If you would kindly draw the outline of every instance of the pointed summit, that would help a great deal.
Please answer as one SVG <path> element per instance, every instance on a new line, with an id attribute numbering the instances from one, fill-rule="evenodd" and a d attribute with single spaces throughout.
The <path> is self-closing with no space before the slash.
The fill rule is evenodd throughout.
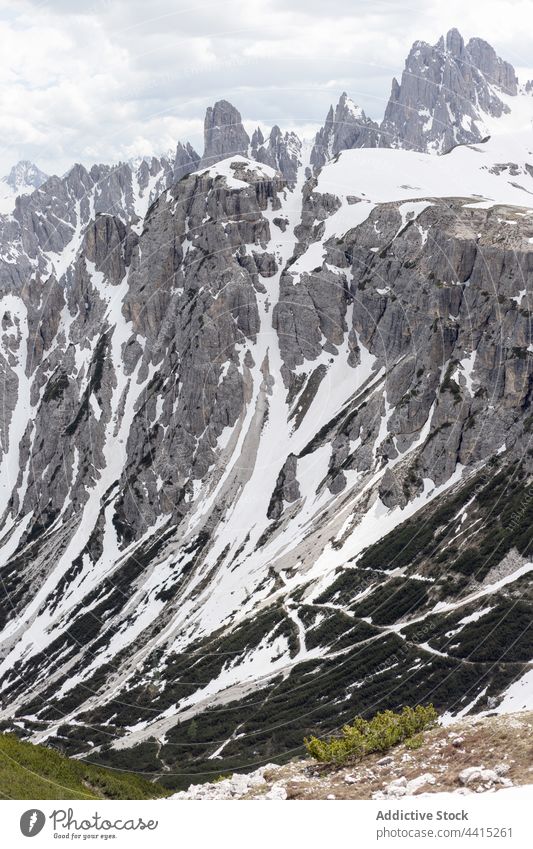
<path id="1" fill-rule="evenodd" d="M 464 54 L 464 40 L 457 28 L 452 28 L 447 32 L 445 44 L 447 53 L 448 52 L 457 58 L 463 58 Z"/>
<path id="2" fill-rule="evenodd" d="M 3 178 L 3 182 L 7 183 L 15 193 L 27 192 L 40 187 L 48 179 L 48 175 L 39 169 L 35 164 L 28 160 L 20 160 L 17 164 L 13 166 L 7 176 Z"/>
<path id="3" fill-rule="evenodd" d="M 295 185 L 298 167 L 300 163 L 302 142 L 294 132 L 282 132 L 278 125 L 274 125 L 267 140 L 265 140 L 260 130 L 255 132 L 252 141 L 252 155 L 258 161 L 276 169 L 280 172 L 290 185 Z"/>
<path id="4" fill-rule="evenodd" d="M 329 159 L 338 154 L 341 150 L 365 147 L 379 147 L 379 126 L 366 116 L 363 109 L 354 103 L 354 101 L 344 91 L 335 110 L 331 105 L 326 118 L 324 127 L 316 134 L 310 162 L 316 168 L 321 167 Z"/>
<path id="5" fill-rule="evenodd" d="M 243 126 L 240 113 L 232 104 L 225 100 L 220 100 L 207 109 L 204 124 L 204 152 L 199 167 L 206 168 L 221 160 L 234 155 L 247 156 L 250 140 Z"/>
<path id="6" fill-rule="evenodd" d="M 200 158 L 192 146 L 188 142 L 184 145 L 180 141 L 177 145 L 173 165 L 173 179 L 177 181 L 189 173 L 196 170 L 199 166 Z"/>
<path id="7" fill-rule="evenodd" d="M 471 39 L 466 46 L 459 30 L 453 28 L 433 46 L 420 40 L 414 43 L 406 61 L 400 84 L 393 79 L 391 94 L 381 128 L 383 133 L 382 144 L 426 151 L 445 152 L 457 144 L 478 142 L 488 134 L 486 123 L 487 118 L 500 116 L 509 110 L 496 91 L 512 95 L 517 94 L 517 83 L 514 67 L 499 58 L 493 48 L 481 39 Z"/>
<path id="8" fill-rule="evenodd" d="M 265 138 L 259 126 L 254 131 L 252 138 L 251 144 L 252 146 L 252 150 L 256 150 L 260 145 L 264 144 Z"/>

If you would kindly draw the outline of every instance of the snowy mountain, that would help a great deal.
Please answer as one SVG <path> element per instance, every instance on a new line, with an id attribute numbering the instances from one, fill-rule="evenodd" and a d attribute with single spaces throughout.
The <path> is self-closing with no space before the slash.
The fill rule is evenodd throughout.
<path id="1" fill-rule="evenodd" d="M 329 160 L 335 157 L 343 150 L 365 147 L 374 147 L 381 146 L 381 135 L 378 125 L 368 118 L 362 109 L 344 92 L 337 105 L 335 111 L 330 107 L 324 126 L 316 135 L 310 159 L 310 163 L 316 168 L 320 168 Z"/>
<path id="2" fill-rule="evenodd" d="M 21 193 L 26 193 L 41 186 L 49 177 L 35 165 L 28 160 L 21 160 L 11 170 L 8 176 L 1 181 L 9 185 L 14 192 Z"/>
<path id="3" fill-rule="evenodd" d="M 44 184 L 49 177 L 35 165 L 27 160 L 22 160 L 15 164 L 11 169 L 9 174 L 0 180 L 0 213 L 4 213 L 11 212 L 14 207 L 17 196 L 30 193 Z"/>
<path id="4" fill-rule="evenodd" d="M 171 788 L 202 776 L 290 755 L 310 730 L 327 730 L 363 711 L 427 700 L 450 714 L 486 711 L 511 700 L 513 711 L 531 702 L 531 452 L 533 341 L 528 302 L 533 284 L 533 154 L 530 152 L 533 99 L 515 90 L 504 91 L 512 72 L 469 42 L 477 94 L 490 73 L 490 138 L 453 147 L 447 125 L 422 152 L 408 127 L 401 144 L 383 148 L 372 126 L 345 96 L 319 142 L 326 159 L 311 162 L 312 150 L 275 126 L 267 140 L 259 130 L 249 139 L 239 114 L 226 100 L 207 110 L 202 160 L 188 145 L 178 145 L 175 157 L 87 169 L 79 165 L 18 200 L 13 215 L 0 221 L 0 560 L 6 601 L 1 610 L 1 719 L 38 742 L 49 741 L 71 754 L 163 775 Z M 453 32 L 434 49 L 452 64 L 461 49 Z M 335 131 L 335 114 L 350 125 L 342 135 Z"/>
<path id="5" fill-rule="evenodd" d="M 420 150 L 432 149 L 443 153 L 457 144 L 480 141 L 488 134 L 492 118 L 498 118 L 509 111 L 504 97 L 517 95 L 517 81 L 513 66 L 498 57 L 492 47 L 479 38 L 472 38 L 466 46 L 458 30 L 453 29 L 433 47 L 423 42 L 416 42 L 408 56 L 400 84 L 394 79 L 391 94 L 381 129 L 387 145 L 406 146 Z"/>
<path id="6" fill-rule="evenodd" d="M 458 30 L 452 29 L 434 45 L 419 41 L 415 42 L 407 58 L 400 82 L 393 78 L 391 93 L 381 125 L 374 123 L 344 92 L 335 110 L 331 107 L 324 126 L 316 136 L 310 163 L 318 168 L 342 150 L 364 147 L 397 147 L 429 152 L 446 153 L 456 145 L 478 142 L 490 134 L 493 119 L 510 113 L 507 97 L 519 93 L 514 67 L 497 56 L 493 48 L 482 39 L 473 38 L 466 45 Z"/>

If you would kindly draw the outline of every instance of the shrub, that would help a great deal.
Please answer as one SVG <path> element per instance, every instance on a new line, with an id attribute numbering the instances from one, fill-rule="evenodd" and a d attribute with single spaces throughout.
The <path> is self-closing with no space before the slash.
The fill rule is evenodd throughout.
<path id="1" fill-rule="evenodd" d="M 413 739 L 423 731 L 435 725 L 439 717 L 433 705 L 419 705 L 414 708 L 406 707 L 399 714 L 389 710 L 378 713 L 370 720 L 357 717 L 352 725 L 345 725 L 342 730 L 342 736 L 325 740 L 313 737 L 304 741 L 308 753 L 319 762 L 340 764 L 348 760 L 357 760 L 373 752 L 384 752 L 403 741 Z"/>
<path id="2" fill-rule="evenodd" d="M 423 734 L 419 733 L 410 738 L 405 741 L 405 747 L 411 750 L 415 750 L 420 748 L 423 744 L 424 740 Z"/>

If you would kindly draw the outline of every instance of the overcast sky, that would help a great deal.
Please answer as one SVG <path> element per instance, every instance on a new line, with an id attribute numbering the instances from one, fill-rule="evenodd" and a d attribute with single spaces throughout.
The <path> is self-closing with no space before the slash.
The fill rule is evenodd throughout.
<path id="1" fill-rule="evenodd" d="M 28 157 L 49 173 L 62 173 L 74 162 L 112 161 L 172 148 L 178 140 L 189 140 L 200 150 L 204 108 L 219 98 L 226 98 L 239 108 L 247 126 L 279 124 L 309 135 L 323 122 L 328 107 L 344 89 L 375 119 L 382 118 L 393 75 L 400 75 L 408 51 L 415 38 L 434 42 L 451 27 L 458 26 L 466 40 L 475 35 L 486 39 L 527 78 L 532 59 L 533 0 L 413 0 L 405 5 L 393 0 L 198 0 L 0 0 L 0 173 L 5 173 L 16 160 Z"/>

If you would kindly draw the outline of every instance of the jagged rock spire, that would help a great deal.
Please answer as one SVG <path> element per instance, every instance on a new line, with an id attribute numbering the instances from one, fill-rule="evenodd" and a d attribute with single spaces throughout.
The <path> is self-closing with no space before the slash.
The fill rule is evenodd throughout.
<path id="1" fill-rule="evenodd" d="M 213 164 L 232 155 L 247 155 L 250 143 L 250 139 L 243 126 L 240 113 L 232 104 L 225 100 L 220 100 L 207 109 L 204 124 L 204 153 L 199 167 L 209 167 Z"/>
<path id="2" fill-rule="evenodd" d="M 414 43 L 406 61 L 400 84 L 394 79 L 382 126 L 382 144 L 415 149 L 444 152 L 457 144 L 479 141 L 488 133 L 483 121 L 487 116 L 498 117 L 509 109 L 494 89 L 500 89 L 502 93 L 514 95 L 517 91 L 517 82 L 514 67 L 499 58 L 493 48 L 482 39 L 473 38 L 466 45 L 458 29 L 451 29 L 445 37 L 441 37 L 434 46 L 420 40 Z"/>
<path id="3" fill-rule="evenodd" d="M 330 158 L 343 150 L 364 147 L 377 147 L 379 143 L 379 126 L 365 115 L 364 110 L 357 106 L 349 96 L 344 91 L 335 110 L 330 106 L 324 127 L 317 133 L 311 155 L 311 164 L 316 168 L 320 167 Z"/>

